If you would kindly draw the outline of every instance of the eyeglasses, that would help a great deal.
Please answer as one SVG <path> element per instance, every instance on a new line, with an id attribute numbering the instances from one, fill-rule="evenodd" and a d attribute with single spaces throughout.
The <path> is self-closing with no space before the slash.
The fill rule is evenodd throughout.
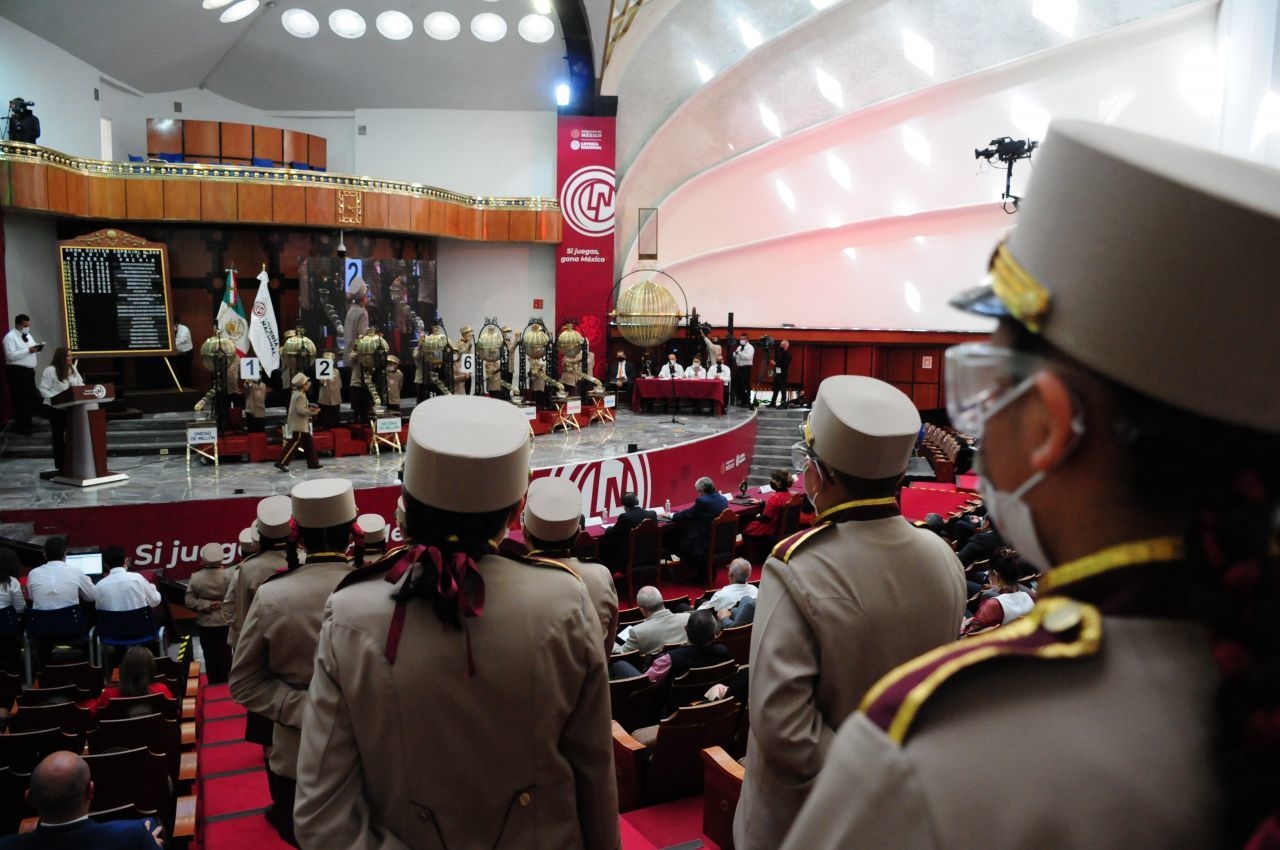
<path id="1" fill-rule="evenodd" d="M 799 474 L 803 474 L 807 469 L 810 464 L 820 460 L 819 456 L 803 441 L 799 441 L 791 446 L 791 458 L 793 467 Z"/>
<path id="2" fill-rule="evenodd" d="M 1041 356 L 985 343 L 966 343 L 951 347 L 945 352 L 947 407 L 952 426 L 962 433 L 977 437 L 981 437 L 984 421 L 1024 392 L 1035 372 L 1047 365 L 1047 360 Z"/>

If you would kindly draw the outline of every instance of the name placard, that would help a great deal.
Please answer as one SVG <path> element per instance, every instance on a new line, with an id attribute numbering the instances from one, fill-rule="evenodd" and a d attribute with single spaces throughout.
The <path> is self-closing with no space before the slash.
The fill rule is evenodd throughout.
<path id="1" fill-rule="evenodd" d="M 218 434 L 216 426 L 214 427 L 192 427 L 187 429 L 187 445 L 197 445 L 201 446 L 216 443 L 218 439 Z"/>
<path id="2" fill-rule="evenodd" d="M 582 413 L 582 402 L 580 398 L 567 401 L 566 406 L 566 413 L 572 415 Z"/>
<path id="3" fill-rule="evenodd" d="M 400 417 L 377 417 L 375 425 L 377 434 L 398 434 L 401 430 L 402 423 Z"/>

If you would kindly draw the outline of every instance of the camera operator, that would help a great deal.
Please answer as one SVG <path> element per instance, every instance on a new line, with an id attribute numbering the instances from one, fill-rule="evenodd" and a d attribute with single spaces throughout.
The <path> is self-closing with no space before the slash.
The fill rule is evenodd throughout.
<path id="1" fill-rule="evenodd" d="M 40 123 L 38 117 L 29 109 L 36 104 L 20 97 L 12 99 L 9 103 L 8 128 L 8 140 L 35 144 L 40 135 Z"/>

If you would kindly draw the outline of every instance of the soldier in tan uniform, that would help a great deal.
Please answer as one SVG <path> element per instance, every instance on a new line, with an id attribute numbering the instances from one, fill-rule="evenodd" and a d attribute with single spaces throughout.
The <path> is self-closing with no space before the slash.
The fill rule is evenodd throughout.
<path id="1" fill-rule="evenodd" d="M 454 379 L 453 394 L 458 395 L 467 395 L 472 377 L 471 372 L 463 371 L 461 358 L 463 354 L 472 352 L 474 347 L 473 336 L 473 328 L 467 324 L 460 329 L 460 338 L 453 344 L 454 370 Z"/>
<path id="2" fill-rule="evenodd" d="M 291 492 L 292 517 L 306 552 L 306 563 L 300 567 L 295 543 L 285 550 L 290 569 L 269 578 L 258 590 L 236 646 L 230 682 L 232 696 L 248 710 L 270 717 L 275 723 L 267 776 L 274 806 L 267 816 L 285 840 L 294 843 L 292 818 L 298 749 L 317 641 L 328 595 L 351 570 L 351 562 L 345 555 L 357 513 L 351 482 L 340 479 L 318 479 L 297 484 Z"/>
<path id="3" fill-rule="evenodd" d="M 399 368 L 400 359 L 396 355 L 391 355 L 386 358 L 386 367 L 385 376 L 387 391 L 386 405 L 389 413 L 397 416 L 401 414 L 401 399 L 403 380 L 403 374 Z"/>
<path id="4" fill-rule="evenodd" d="M 363 553 L 365 562 L 355 564 L 356 567 L 364 567 L 367 561 L 376 561 L 386 554 L 387 546 L 388 528 L 384 518 L 380 514 L 368 513 L 357 516 L 356 525 L 360 530 Z"/>
<path id="5" fill-rule="evenodd" d="M 765 564 L 752 633 L 749 702 L 751 721 L 744 784 L 734 823 L 735 845 L 742 850 L 776 848 L 802 805 L 840 723 L 855 710 L 866 691 L 889 669 L 927 650 L 957 638 L 966 600 L 963 570 L 949 546 L 936 535 L 913 527 L 900 513 L 896 496 L 921 424 L 917 410 L 903 393 L 882 381 L 860 376 L 834 376 L 822 382 L 795 454 L 807 494 L 819 512 L 816 526 L 779 543 Z"/>
<path id="6" fill-rule="evenodd" d="M 577 486 L 570 479 L 558 477 L 543 477 L 530 482 L 523 520 L 525 541 L 532 556 L 554 559 L 567 566 L 583 580 L 600 622 L 604 651 L 607 656 L 613 650 L 618 624 L 618 601 L 616 588 L 611 571 L 602 564 L 579 560 L 572 555 L 573 545 L 582 526 L 582 496 Z"/>
<path id="7" fill-rule="evenodd" d="M 265 431 L 267 385 L 261 379 L 243 382 L 245 400 L 246 430 L 250 433 L 261 433 Z"/>
<path id="8" fill-rule="evenodd" d="M 341 395 L 343 386 L 342 379 L 340 372 L 336 367 L 335 356 L 333 352 L 327 352 L 320 358 L 330 361 L 331 368 L 328 378 L 321 379 L 318 397 L 319 413 L 317 417 L 319 426 L 324 429 L 331 429 L 337 427 L 340 422 Z"/>
<path id="9" fill-rule="evenodd" d="M 497 553 L 497 544 L 520 509 L 528 484 L 529 443 L 526 419 L 513 405 L 487 398 L 448 395 L 424 401 L 411 415 L 403 488 L 408 546 L 363 572 L 332 596 L 317 654 L 299 761 L 297 829 L 303 848 L 519 848 L 523 850 L 616 850 L 620 841 L 610 733 L 609 695 L 597 615 L 583 583 L 572 571 L 550 559 L 515 560 Z"/>
<path id="10" fill-rule="evenodd" d="M 287 471 L 289 463 L 300 446 L 304 449 L 308 469 L 317 469 L 323 466 L 319 463 L 311 432 L 311 419 L 319 410 L 318 406 L 308 403 L 307 393 L 310 383 L 305 374 L 299 373 L 293 377 L 293 392 L 287 414 L 285 429 L 286 440 L 280 458 L 275 465 L 282 471 Z"/>
<path id="11" fill-rule="evenodd" d="M 784 847 L 794 850 L 850 847 L 985 848 L 1275 847 L 1280 830 L 1280 739 L 1274 734 L 1280 647 L 1275 630 L 1280 580 L 1274 524 L 1280 495 L 1280 396 L 1269 368 L 1280 357 L 1275 282 L 1280 262 L 1280 172 L 1111 127 L 1062 121 L 1049 129 L 1017 227 L 994 253 L 987 285 L 958 297 L 956 306 L 1001 318 L 991 342 L 964 344 L 946 352 L 947 401 L 954 426 L 981 439 L 985 503 L 1003 535 L 1031 564 L 1050 568 L 1033 613 L 1012 624 L 915 659 L 883 679 L 839 732 L 818 782 Z"/>
<path id="12" fill-rule="evenodd" d="M 224 566 L 222 544 L 212 542 L 204 545 L 201 550 L 202 569 L 192 574 L 188 582 L 185 598 L 185 605 L 196 612 L 199 636 L 209 683 L 216 684 L 226 682 L 230 666 L 230 652 L 227 641 L 228 622 L 222 609 L 228 581 L 228 573 Z"/>

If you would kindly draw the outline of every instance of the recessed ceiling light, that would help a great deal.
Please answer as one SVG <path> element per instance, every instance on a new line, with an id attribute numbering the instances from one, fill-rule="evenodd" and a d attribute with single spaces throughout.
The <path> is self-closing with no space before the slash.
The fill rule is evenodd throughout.
<path id="1" fill-rule="evenodd" d="M 562 83 L 555 86 L 555 93 L 556 101 L 558 106 L 568 106 L 571 99 L 571 92 L 570 87 L 566 84 Z"/>
<path id="2" fill-rule="evenodd" d="M 1078 14 L 1078 3 L 1074 0 L 1032 0 L 1032 12 L 1035 17 L 1062 34 L 1069 37 L 1073 35 L 1075 25 Z"/>
<path id="3" fill-rule="evenodd" d="M 904 125 L 902 129 L 902 139 L 904 148 L 911 157 L 924 166 L 929 166 L 931 158 L 931 146 L 928 140 L 923 134 L 911 127 Z"/>
<path id="4" fill-rule="evenodd" d="M 448 12 L 438 11 L 427 15 L 424 20 L 424 30 L 429 36 L 438 40 L 450 40 L 457 37 L 461 29 L 460 21 L 456 16 Z"/>
<path id="5" fill-rule="evenodd" d="M 377 16 L 375 23 L 378 32 L 386 38 L 392 40 L 403 40 L 408 38 L 412 33 L 414 27 L 411 19 L 401 11 L 384 11 Z"/>
<path id="6" fill-rule="evenodd" d="M 776 137 L 781 137 L 782 132 L 779 120 L 776 114 L 761 102 L 758 107 L 763 125 Z"/>
<path id="7" fill-rule="evenodd" d="M 737 23 L 742 40 L 747 49 L 751 50 L 760 45 L 763 41 L 763 37 L 759 31 L 747 21 L 739 16 Z"/>
<path id="8" fill-rule="evenodd" d="M 355 39 L 364 35 L 366 31 L 366 24 L 364 18 L 358 13 L 349 9 L 337 9 L 329 15 L 328 22 L 331 30 L 337 35 L 344 38 Z"/>
<path id="9" fill-rule="evenodd" d="M 532 14 L 524 17 L 518 22 L 518 34 L 525 40 L 532 43 L 543 43 L 550 39 L 555 33 L 555 26 L 551 19 L 541 14 Z"/>
<path id="10" fill-rule="evenodd" d="M 232 2 L 234 0 L 203 0 L 202 5 L 205 10 L 212 10 L 221 8 Z"/>
<path id="11" fill-rule="evenodd" d="M 851 260 L 855 260 L 857 256 L 857 249 L 854 247 L 846 247 L 842 252 L 847 258 Z"/>
<path id="12" fill-rule="evenodd" d="M 909 309 L 916 313 L 921 312 L 922 303 L 921 294 L 918 288 L 910 281 L 905 281 L 903 286 L 904 292 L 904 299 Z"/>
<path id="13" fill-rule="evenodd" d="M 487 42 L 496 42 L 505 37 L 507 30 L 506 21 L 499 15 L 492 13 L 480 13 L 472 19 L 470 27 L 472 33 L 477 39 Z"/>
<path id="14" fill-rule="evenodd" d="M 775 189 L 781 201 L 789 210 L 794 211 L 796 208 L 796 200 L 794 194 L 788 185 L 780 179 L 775 179 Z"/>
<path id="15" fill-rule="evenodd" d="M 533 0 L 533 7 L 536 13 L 542 15 L 550 15 L 553 7 L 551 0 Z"/>
<path id="16" fill-rule="evenodd" d="M 842 88 L 839 81 L 818 67 L 815 72 L 819 90 L 822 96 L 838 108 L 843 108 L 843 99 Z"/>
<path id="17" fill-rule="evenodd" d="M 935 74 L 934 49 L 930 42 L 909 29 L 903 28 L 903 50 L 905 58 L 911 63 L 931 77 Z"/>
<path id="18" fill-rule="evenodd" d="M 850 170 L 846 163 L 833 153 L 828 152 L 826 158 L 829 172 L 833 180 L 840 186 L 847 191 L 851 189 L 852 182 Z"/>
<path id="19" fill-rule="evenodd" d="M 701 81 L 705 83 L 711 80 L 714 75 L 714 71 L 700 60 L 696 59 L 694 61 L 696 71 Z"/>
<path id="20" fill-rule="evenodd" d="M 809 0 L 816 10 L 820 10 L 824 9 L 833 4 L 836 0 Z"/>
<path id="21" fill-rule="evenodd" d="M 281 20 L 283 26 L 289 34 L 299 38 L 311 38 L 317 35 L 319 31 L 319 21 L 310 11 L 298 8 L 287 9 L 282 15 Z"/>
<path id="22" fill-rule="evenodd" d="M 260 4 L 260 0 L 240 0 L 221 12 L 219 20 L 224 23 L 231 23 L 239 21 L 249 16 L 259 8 Z"/>

